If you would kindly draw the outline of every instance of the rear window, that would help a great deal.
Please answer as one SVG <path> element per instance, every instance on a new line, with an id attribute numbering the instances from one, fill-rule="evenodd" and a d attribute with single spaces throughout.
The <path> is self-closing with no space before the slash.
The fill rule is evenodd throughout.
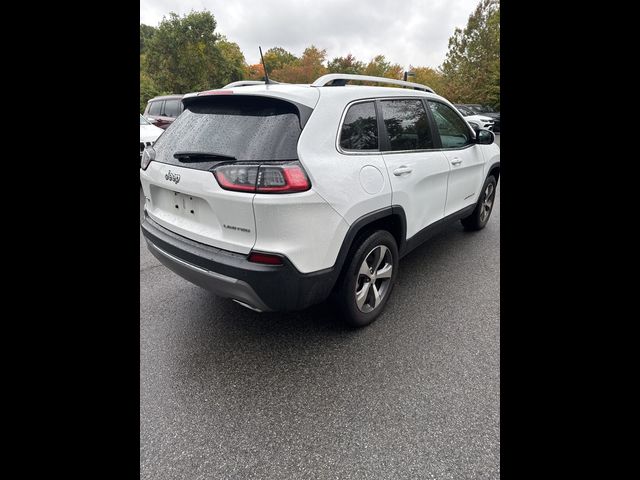
<path id="1" fill-rule="evenodd" d="M 162 101 L 155 101 L 150 103 L 148 114 L 151 115 L 155 115 L 159 116 L 160 114 Z"/>
<path id="2" fill-rule="evenodd" d="M 344 120 L 340 137 L 340 147 L 346 150 L 378 150 L 378 131 L 375 107 L 373 102 L 356 103 L 349 108 Z"/>
<path id="3" fill-rule="evenodd" d="M 164 108 L 164 116 L 173 117 L 177 117 L 180 113 L 180 105 L 181 101 L 179 98 L 174 100 L 166 100 Z"/>
<path id="4" fill-rule="evenodd" d="M 234 96 L 214 96 L 199 99 L 194 103 L 187 106 L 184 111 L 155 143 L 156 161 L 187 167 L 202 169 L 208 168 L 207 163 L 217 163 L 211 155 L 220 156 L 217 160 L 262 161 L 297 160 L 297 144 L 301 129 L 297 107 L 289 102 L 267 97 L 233 95 Z M 196 155 L 185 161 L 176 159 L 173 154 L 185 152 L 207 154 L 208 158 L 203 157 L 200 162 Z"/>

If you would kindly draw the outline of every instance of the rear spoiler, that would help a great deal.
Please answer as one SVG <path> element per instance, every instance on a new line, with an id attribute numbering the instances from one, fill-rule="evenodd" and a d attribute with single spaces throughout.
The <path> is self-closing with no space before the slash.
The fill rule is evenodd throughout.
<path id="1" fill-rule="evenodd" d="M 303 129 L 311 115 L 314 109 L 310 107 L 285 96 L 280 95 L 264 94 L 270 92 L 240 92 L 236 93 L 232 90 L 224 88 L 200 92 L 194 92 L 184 95 L 182 102 L 185 109 L 192 105 L 202 101 L 210 100 L 213 96 L 222 96 L 227 97 L 231 96 L 238 97 L 256 97 L 267 98 L 289 103 L 293 105 L 297 108 L 301 127 Z"/>

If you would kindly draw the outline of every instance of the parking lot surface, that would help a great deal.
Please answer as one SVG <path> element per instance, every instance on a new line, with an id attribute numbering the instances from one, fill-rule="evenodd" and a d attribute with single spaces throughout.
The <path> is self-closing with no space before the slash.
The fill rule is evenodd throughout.
<path id="1" fill-rule="evenodd" d="M 382 316 L 368 328 L 353 331 L 342 326 L 326 303 L 296 313 L 255 313 L 229 300 L 218 298 L 178 277 L 159 263 L 148 251 L 140 234 L 140 466 L 142 479 L 305 479 L 309 478 L 370 479 L 418 478 L 425 479 L 499 479 L 500 305 L 500 187 L 489 225 L 481 232 L 465 233 L 459 221 L 401 260 L 397 284 Z"/>

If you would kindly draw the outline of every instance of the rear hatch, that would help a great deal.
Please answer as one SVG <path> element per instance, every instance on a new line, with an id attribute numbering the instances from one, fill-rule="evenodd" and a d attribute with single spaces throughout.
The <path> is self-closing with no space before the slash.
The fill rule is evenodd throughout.
<path id="1" fill-rule="evenodd" d="M 256 242 L 254 210 L 252 203 L 255 196 L 251 189 L 232 191 L 241 188 L 237 182 L 232 189 L 223 188 L 226 177 L 221 177 L 220 183 L 213 172 L 226 168 L 227 176 L 232 172 L 236 182 L 243 181 L 242 174 L 249 185 L 254 179 L 251 170 L 244 167 L 257 164 L 284 165 L 297 159 L 297 142 L 302 129 L 300 118 L 308 115 L 310 108 L 272 97 L 233 95 L 227 93 L 223 95 L 210 95 L 186 99 L 184 111 L 149 150 L 152 160 L 141 175 L 147 212 L 152 219 L 169 230 L 199 242 L 238 253 L 248 253 Z"/>

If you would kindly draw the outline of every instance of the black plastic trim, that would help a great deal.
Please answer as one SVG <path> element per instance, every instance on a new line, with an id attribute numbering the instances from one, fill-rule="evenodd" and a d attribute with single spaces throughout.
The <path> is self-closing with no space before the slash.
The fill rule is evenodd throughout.
<path id="1" fill-rule="evenodd" d="M 299 272 L 287 257 L 283 256 L 283 265 L 266 265 L 247 261 L 248 255 L 231 252 L 200 243 L 177 234 L 163 227 L 149 217 L 146 213 L 141 226 L 142 232 L 146 240 L 171 255 L 183 261 L 209 271 L 221 274 L 247 283 L 269 309 L 279 311 L 298 310 L 322 301 L 328 297 L 338 275 L 331 268 L 306 274 Z"/>
<path id="2" fill-rule="evenodd" d="M 424 243 L 428 239 L 441 232 L 446 226 L 455 221 L 466 217 L 472 213 L 476 206 L 476 202 L 431 224 L 418 232 L 405 242 L 404 248 L 400 250 L 400 256 L 401 258 L 405 256 L 413 250 Z"/>
<path id="3" fill-rule="evenodd" d="M 500 162 L 498 161 L 499 162 L 494 162 L 486 171 L 486 176 L 488 176 L 491 171 L 492 170 L 496 167 L 500 168 Z M 496 181 L 500 180 L 498 179 L 500 178 L 496 178 Z"/>

